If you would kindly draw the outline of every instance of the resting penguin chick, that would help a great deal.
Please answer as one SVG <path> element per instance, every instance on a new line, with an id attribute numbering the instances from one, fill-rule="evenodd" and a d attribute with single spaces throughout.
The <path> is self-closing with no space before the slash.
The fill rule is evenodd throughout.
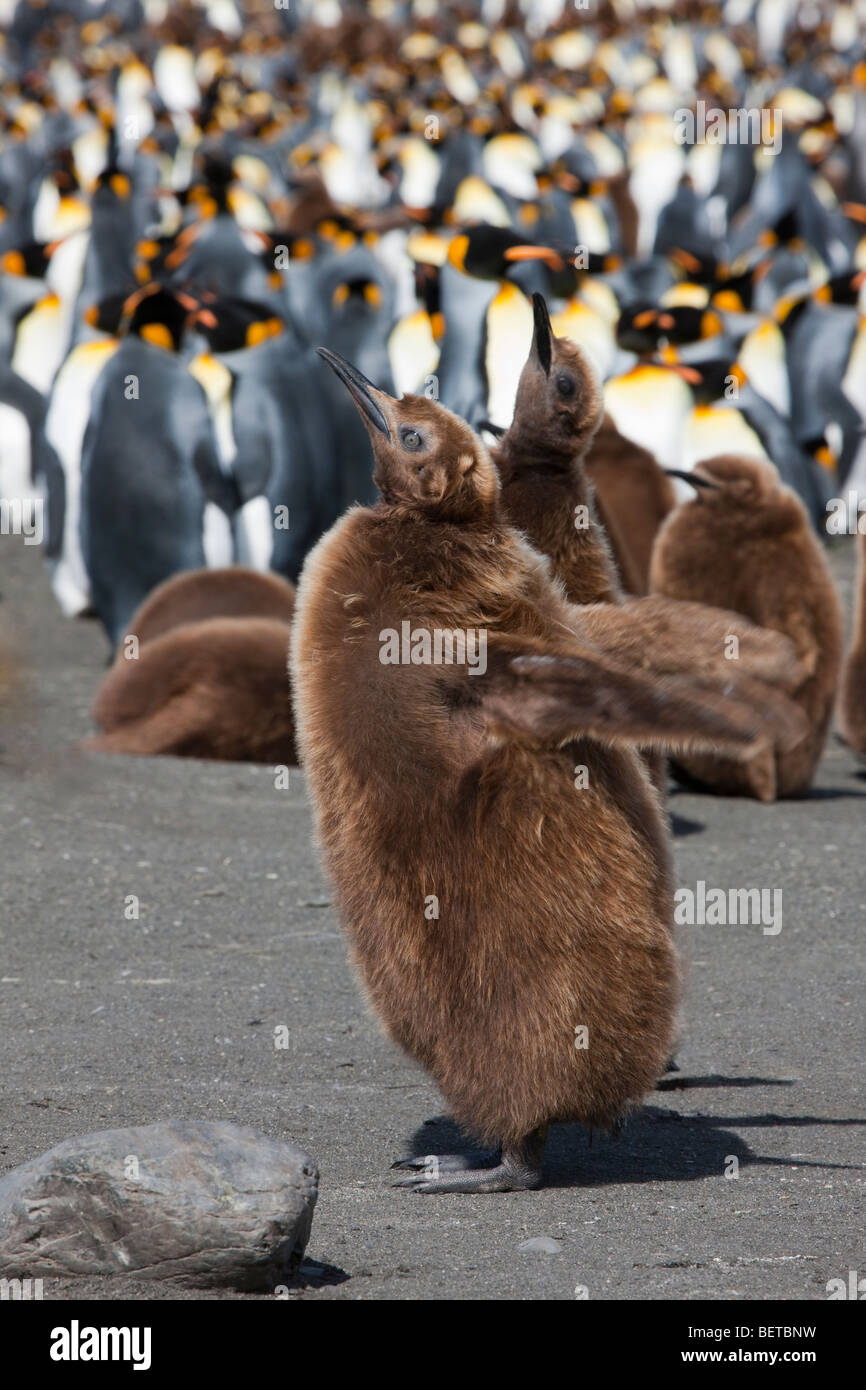
<path id="1" fill-rule="evenodd" d="M 81 746 L 96 751 L 142 755 L 167 754 L 207 759 L 293 764 L 297 763 L 287 664 L 291 628 L 286 622 L 260 618 L 213 618 L 177 627 L 143 645 L 137 659 L 119 658 L 104 677 L 93 704 L 92 717 L 103 733 L 84 742 Z"/>
<path id="2" fill-rule="evenodd" d="M 840 716 L 843 736 L 848 744 L 859 754 L 866 754 L 866 532 L 860 531 L 857 540 L 859 560 L 852 643 L 846 659 L 841 685 Z"/>
<path id="3" fill-rule="evenodd" d="M 281 576 L 236 566 L 226 568 L 183 571 L 155 587 L 127 624 L 127 636 L 135 636 L 140 646 L 181 625 L 213 618 L 234 618 L 247 617 L 272 619 L 290 624 L 294 615 L 295 587 Z M 122 642 L 114 661 L 124 661 L 124 646 Z"/>
<path id="4" fill-rule="evenodd" d="M 717 792 L 752 796 L 765 801 L 805 794 L 810 784 L 824 745 L 835 698 L 842 654 L 842 622 L 840 600 L 805 507 L 793 490 L 783 485 L 774 466 L 768 461 L 733 455 L 721 455 L 701 462 L 692 472 L 677 475 L 696 486 L 697 498 L 676 508 L 661 527 L 653 552 L 650 583 L 655 594 L 723 606 L 745 615 L 762 627 L 785 633 L 795 644 L 805 677 L 791 695 L 809 720 L 809 735 L 794 750 L 767 749 L 746 763 L 702 755 L 677 759 L 686 773 Z"/>
<path id="5" fill-rule="evenodd" d="M 668 837 L 653 789 L 632 744 L 749 746 L 757 720 L 735 674 L 727 696 L 717 675 L 654 679 L 644 650 L 645 670 L 610 659 L 604 649 L 604 614 L 624 611 L 604 604 L 592 639 L 541 557 L 501 515 L 497 474 L 487 450 L 468 425 L 436 402 L 410 394 L 396 402 L 335 354 L 321 352 L 350 390 L 372 438 L 379 503 L 347 512 L 309 553 L 300 578 L 292 640 L 292 676 L 299 748 L 307 774 L 317 827 L 351 949 L 370 999 L 391 1038 L 431 1072 L 459 1123 L 481 1141 L 502 1145 L 502 1161 L 490 1170 L 440 1158 L 441 1175 L 404 1180 L 423 1192 L 486 1192 L 539 1187 L 546 1126 L 553 1120 L 612 1126 L 654 1083 L 669 1057 L 677 992 Z M 779 679 L 791 663 L 789 644 L 771 634 L 763 656 Z M 588 786 L 574 790 L 574 764 L 588 766 Z M 578 1028 L 588 1028 L 588 1049 L 574 1046 Z M 423 1158 L 397 1166 L 426 1168 Z"/>

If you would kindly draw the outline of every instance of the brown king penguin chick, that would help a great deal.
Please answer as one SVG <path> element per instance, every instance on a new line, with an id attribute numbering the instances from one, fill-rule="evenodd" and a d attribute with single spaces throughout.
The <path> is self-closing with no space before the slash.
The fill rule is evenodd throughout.
<path id="1" fill-rule="evenodd" d="M 291 630 L 289 623 L 271 618 L 212 617 L 200 622 L 186 622 L 146 641 L 136 658 L 119 655 L 99 686 L 91 714 L 103 733 L 85 741 L 82 746 L 95 751 L 141 755 L 165 754 L 207 759 L 297 764 L 287 662 Z"/>
<path id="2" fill-rule="evenodd" d="M 479 1141 L 502 1146 L 501 1160 L 489 1169 L 458 1156 L 403 1160 L 395 1166 L 417 1170 L 400 1183 L 424 1192 L 490 1192 L 539 1187 L 546 1126 L 553 1120 L 612 1126 L 652 1087 L 669 1057 L 678 989 L 668 834 L 643 764 L 630 745 L 747 747 L 761 721 L 739 677 L 725 686 L 711 663 L 700 679 L 676 675 L 660 679 L 608 657 L 602 628 L 590 639 L 543 557 L 503 518 L 496 469 L 471 427 L 434 401 L 411 394 L 395 401 L 336 354 L 319 349 L 352 394 L 372 439 L 380 501 L 348 511 L 308 554 L 299 583 L 292 637 L 292 680 L 299 748 L 308 779 L 317 831 L 354 961 L 372 1005 L 391 1038 L 432 1074 L 457 1121 Z M 773 633 L 760 641 L 768 678 L 786 679 L 793 659 L 789 644 Z"/>
<path id="3" fill-rule="evenodd" d="M 840 716 L 842 733 L 846 741 L 853 750 L 866 756 L 866 532 L 860 531 L 857 538 L 859 561 L 852 642 L 846 660 L 841 683 Z"/>
<path id="4" fill-rule="evenodd" d="M 269 618 L 290 624 L 294 615 L 295 587 L 282 576 L 239 566 L 221 568 L 203 568 L 179 572 L 155 587 L 136 611 L 128 624 L 126 638 L 133 635 L 140 646 L 185 623 L 200 622 L 213 617 L 228 618 L 250 617 Z M 126 642 L 122 639 L 115 660 L 124 660 Z"/>
<path id="5" fill-rule="evenodd" d="M 602 398 L 593 367 L 577 346 L 554 335 L 543 296 L 533 298 L 534 330 L 530 353 L 518 384 L 513 421 L 494 455 L 502 480 L 502 503 L 507 515 L 551 561 L 555 576 L 563 583 L 568 601 L 580 605 L 626 605 L 630 613 L 625 625 L 614 625 L 610 614 L 606 617 L 608 636 L 631 634 L 636 623 L 642 643 L 652 638 L 663 645 L 656 657 L 665 662 L 664 670 L 688 670 L 689 659 L 697 666 L 710 657 L 705 639 L 720 617 L 717 605 L 711 622 L 707 610 L 694 605 L 691 614 L 668 612 L 675 606 L 663 599 L 623 598 L 607 538 L 595 512 L 593 487 L 586 477 L 585 458 L 603 415 Z M 648 748 L 644 754 L 659 795 L 665 794 L 666 764 L 658 749 Z M 674 644 L 673 667 L 663 649 L 665 641 Z M 705 615 L 708 626 L 702 631 L 700 613 Z M 585 615 L 585 621 L 597 622 L 596 616 Z"/>
<path id="6" fill-rule="evenodd" d="M 622 600 L 621 568 L 615 562 L 618 538 L 621 553 L 624 548 L 622 538 L 600 520 L 595 490 L 583 463 L 604 417 L 602 389 L 587 356 L 568 339 L 555 337 L 544 296 L 532 295 L 534 325 L 531 349 L 518 384 L 512 422 L 493 455 L 502 483 L 502 504 L 507 518 L 527 535 L 534 547 L 549 558 L 571 604 L 618 603 Z M 667 777 L 666 760 L 656 751 L 646 750 L 646 760 L 659 795 L 664 796 Z"/>
<path id="7" fill-rule="evenodd" d="M 659 527 L 677 503 L 674 487 L 652 453 L 620 432 L 609 415 L 605 414 L 584 461 L 585 471 L 594 488 L 596 505 L 600 520 L 609 539 L 622 588 L 628 594 L 640 596 L 649 594 L 649 577 L 652 548 Z"/>
<path id="8" fill-rule="evenodd" d="M 651 575 L 652 592 L 674 598 L 724 606 L 748 617 L 753 623 L 788 635 L 796 648 L 804 677 L 790 695 L 808 718 L 809 735 L 794 748 L 766 747 L 746 762 L 704 755 L 677 758 L 686 774 L 714 791 L 768 801 L 802 795 L 808 790 L 824 745 L 836 695 L 842 652 L 842 618 L 840 601 L 820 545 L 803 504 L 768 461 L 724 454 L 701 462 L 691 473 L 678 474 L 697 488 L 695 499 L 677 507 L 661 527 L 653 552 Z"/>
<path id="9" fill-rule="evenodd" d="M 492 454 L 502 483 L 501 501 L 505 516 L 528 537 L 534 547 L 549 558 L 571 604 L 618 602 L 622 594 L 608 539 L 598 519 L 593 489 L 582 463 L 603 417 L 603 399 L 597 377 L 586 355 L 570 340 L 554 336 L 544 297 L 532 295 L 534 323 L 532 345 L 518 385 L 512 422 Z"/>

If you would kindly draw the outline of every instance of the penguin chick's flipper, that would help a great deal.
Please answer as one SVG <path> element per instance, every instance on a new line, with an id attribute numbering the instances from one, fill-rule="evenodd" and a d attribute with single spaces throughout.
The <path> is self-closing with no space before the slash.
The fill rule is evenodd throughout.
<path id="1" fill-rule="evenodd" d="M 659 674 L 684 674 L 695 671 L 726 681 L 734 673 L 741 673 L 793 694 L 809 675 L 808 664 L 799 659 L 793 643 L 782 633 L 757 626 L 740 614 L 698 603 L 655 595 L 627 600 L 621 605 L 597 604 L 580 607 L 581 632 L 588 630 L 593 641 L 625 667 Z"/>
<path id="2" fill-rule="evenodd" d="M 600 653 L 579 650 L 564 655 L 528 654 L 534 644 L 529 639 L 526 653 L 508 656 L 505 648 L 494 651 L 481 696 L 484 714 L 493 735 L 511 741 L 557 745 L 585 735 L 605 742 L 668 750 L 729 748 L 735 755 L 745 749 L 752 751 L 766 738 L 766 714 L 763 699 L 750 700 L 715 681 L 682 675 L 659 676 L 623 670 Z M 786 700 L 785 725 L 799 736 L 805 726 L 800 710 Z"/>
<path id="3" fill-rule="evenodd" d="M 450 1161 L 460 1156 L 432 1156 L 421 1161 L 428 1176 L 417 1174 L 395 1180 L 394 1187 L 406 1187 L 415 1192 L 473 1194 L 532 1190 L 542 1186 L 542 1163 L 547 1134 L 547 1125 L 543 1125 L 529 1134 L 517 1144 L 503 1149 L 501 1162 L 494 1167 L 462 1170 L 455 1170 Z"/>

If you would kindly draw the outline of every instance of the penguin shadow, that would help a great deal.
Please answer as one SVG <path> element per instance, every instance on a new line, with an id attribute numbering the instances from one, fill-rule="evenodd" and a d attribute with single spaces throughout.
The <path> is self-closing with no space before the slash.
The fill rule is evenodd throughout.
<path id="1" fill-rule="evenodd" d="M 860 752 L 853 748 L 838 731 L 833 733 L 833 743 L 841 750 L 845 751 L 852 757 L 854 765 L 850 773 L 852 777 L 861 781 L 866 781 L 866 753 Z M 850 793 L 850 795 L 859 796 L 860 792 Z"/>
<path id="2" fill-rule="evenodd" d="M 807 801 L 824 801 L 850 799 L 866 799 L 866 791 L 850 788 L 840 788 L 812 787 L 800 800 Z M 854 772 L 853 776 L 866 781 L 866 767 Z"/>
<path id="3" fill-rule="evenodd" d="M 791 1086 L 795 1084 L 793 1080 L 776 1078 L 751 1077 L 729 1077 L 718 1074 L 710 1074 L 699 1076 L 687 1076 L 683 1075 L 663 1076 L 657 1081 L 654 1090 L 659 1091 L 672 1091 L 693 1088 L 707 1089 L 716 1088 L 740 1088 L 782 1086 Z"/>
<path id="4" fill-rule="evenodd" d="M 676 838 L 683 838 L 693 835 L 703 833 L 706 828 L 705 824 L 688 818 L 671 811 L 669 815 L 669 824 L 672 835 Z"/>
<path id="5" fill-rule="evenodd" d="M 826 801 L 844 799 L 863 799 L 866 793 L 860 790 L 846 787 L 813 787 L 800 796 L 785 799 L 794 802 Z M 714 796 L 715 800 L 750 801 L 751 798 L 717 796 L 696 780 L 690 779 L 686 773 L 677 772 L 677 780 L 668 793 L 668 800 L 682 794 L 706 796 Z M 672 834 L 677 837 L 698 833 L 706 829 L 703 824 L 681 817 L 675 811 L 669 810 L 669 820 Z M 864 766 L 852 772 L 853 777 L 866 781 L 866 763 Z"/>
<path id="6" fill-rule="evenodd" d="M 763 1128 L 866 1124 L 866 1119 L 830 1119 L 812 1116 L 792 1117 L 769 1113 L 745 1116 L 687 1115 L 650 1105 L 633 1114 L 618 1137 L 589 1131 L 579 1124 L 551 1125 L 543 1166 L 544 1188 L 571 1188 L 650 1183 L 695 1181 L 725 1173 L 734 1157 L 740 1167 L 763 1167 L 845 1169 L 866 1167 L 759 1154 L 727 1126 Z M 409 1141 L 412 1156 L 452 1153 L 472 1155 L 481 1167 L 491 1161 L 491 1155 L 478 1152 L 449 1117 L 440 1116 L 424 1122 Z M 737 1084 L 767 1084 L 758 1078 L 737 1078 Z"/>

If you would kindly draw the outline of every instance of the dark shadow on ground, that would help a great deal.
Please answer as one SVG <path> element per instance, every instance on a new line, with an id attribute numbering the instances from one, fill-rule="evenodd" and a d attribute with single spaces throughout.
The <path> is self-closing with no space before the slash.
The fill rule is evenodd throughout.
<path id="1" fill-rule="evenodd" d="M 671 811 L 669 818 L 671 833 L 678 838 L 701 833 L 706 829 L 705 824 L 681 816 Z"/>
<path id="2" fill-rule="evenodd" d="M 285 1285 L 289 1290 L 312 1289 L 342 1284 L 350 1278 L 349 1274 L 340 1267 L 317 1261 L 305 1255 L 298 1271 L 292 1277 L 285 1279 Z"/>
<path id="3" fill-rule="evenodd" d="M 549 1187 L 582 1187 L 623 1183 L 680 1182 L 724 1175 L 734 1157 L 741 1167 L 760 1166 L 857 1169 L 862 1165 L 848 1165 L 757 1154 L 727 1126 L 788 1127 L 835 1125 L 866 1125 L 866 1119 L 829 1119 L 811 1116 L 796 1117 L 767 1114 L 742 1117 L 691 1116 L 649 1105 L 632 1117 L 617 1139 L 596 1132 L 592 1135 L 578 1124 L 552 1126 L 544 1159 L 544 1186 Z M 428 1121 L 413 1135 L 409 1148 L 412 1155 L 456 1153 L 478 1154 L 479 1167 L 490 1161 L 490 1154 L 480 1154 L 448 1117 L 440 1116 Z"/>
<path id="4" fill-rule="evenodd" d="M 710 1088 L 727 1087 L 736 1088 L 778 1086 L 789 1086 L 796 1083 L 792 1080 L 788 1079 L 753 1077 L 728 1077 L 716 1074 L 692 1077 L 680 1075 L 660 1078 L 654 1087 L 658 1091 L 679 1090 L 693 1088 Z"/>
<path id="5" fill-rule="evenodd" d="M 811 801 L 857 799 L 866 799 L 866 793 L 848 788 L 811 788 L 805 797 L 799 799 L 807 802 Z M 866 775 L 858 772 L 856 776 L 860 777 Z"/>

